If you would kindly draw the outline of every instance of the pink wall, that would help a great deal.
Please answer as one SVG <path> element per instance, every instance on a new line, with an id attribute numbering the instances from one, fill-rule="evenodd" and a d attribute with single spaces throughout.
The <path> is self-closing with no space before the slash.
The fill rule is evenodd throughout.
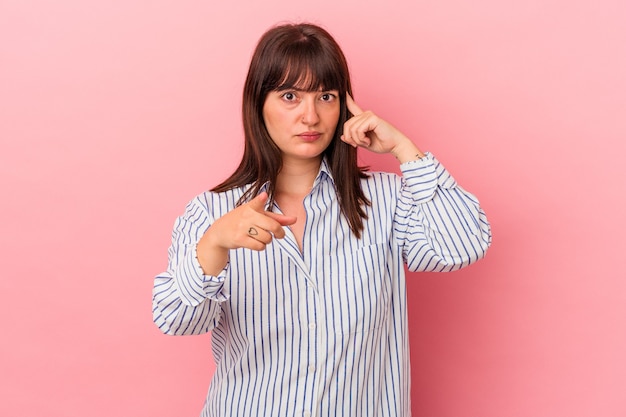
<path id="1" fill-rule="evenodd" d="M 2 338 L 0 342 L 0 416 L 198 416 L 213 368 L 209 336 L 178 338 L 162 336 L 151 322 L 151 278 L 165 267 L 170 228 L 189 198 L 219 181 L 235 167 L 241 152 L 240 93 L 252 48 L 263 30 L 281 20 L 309 20 L 325 25 L 341 43 L 352 66 L 357 101 L 390 120 L 445 163 L 463 185 L 479 196 L 493 224 L 494 244 L 486 259 L 470 269 L 447 275 L 419 274 L 410 282 L 414 416 L 596 416 L 626 416 L 626 288 L 624 271 L 626 116 L 626 8 L 623 1 L 539 0 L 508 2 L 490 0 L 298 2 L 283 0 L 236 2 L 138 0 L 114 2 L 6 0 L 0 4 L 0 229 Z M 376 169 L 397 169 L 391 157 L 362 155 Z"/>

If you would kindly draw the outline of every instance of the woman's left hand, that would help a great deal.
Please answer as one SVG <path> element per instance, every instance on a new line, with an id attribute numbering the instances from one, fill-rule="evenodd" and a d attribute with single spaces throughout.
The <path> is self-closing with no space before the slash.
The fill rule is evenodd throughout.
<path id="1" fill-rule="evenodd" d="M 357 105 L 348 93 L 346 96 L 348 110 L 354 115 L 345 122 L 343 130 L 342 141 L 355 147 L 359 146 L 376 153 L 391 153 L 402 162 L 425 156 L 415 145 L 411 140 L 393 126 L 370 111 L 364 111 Z"/>

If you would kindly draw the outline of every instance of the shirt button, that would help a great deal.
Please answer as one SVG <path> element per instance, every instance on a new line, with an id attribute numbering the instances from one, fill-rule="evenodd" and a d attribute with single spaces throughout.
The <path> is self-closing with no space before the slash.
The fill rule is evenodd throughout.
<path id="1" fill-rule="evenodd" d="M 311 372 L 315 372 L 316 369 L 314 365 L 310 365 L 308 368 L 308 371 Z"/>
<path id="2" fill-rule="evenodd" d="M 310 417 L 311 415 L 312 414 L 308 411 L 305 411 L 303 414 L 304 417 Z"/>
<path id="3" fill-rule="evenodd" d="M 314 330 L 316 328 L 316 324 L 314 323 L 310 323 L 309 325 L 309 329 Z"/>

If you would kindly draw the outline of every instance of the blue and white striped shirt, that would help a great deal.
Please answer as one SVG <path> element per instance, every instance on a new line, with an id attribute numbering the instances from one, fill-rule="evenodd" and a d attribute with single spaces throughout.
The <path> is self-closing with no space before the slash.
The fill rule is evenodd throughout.
<path id="1" fill-rule="evenodd" d="M 341 213 L 334 187 L 334 180 L 324 161 L 311 192 L 304 200 L 306 219 L 301 253 L 292 233 L 287 230 L 285 239 L 276 239 L 262 252 L 240 249 L 230 251 L 228 264 L 218 276 L 205 276 L 196 258 L 195 246 L 214 220 L 233 209 L 243 192 L 242 188 L 220 193 L 205 192 L 193 199 L 175 223 L 167 271 L 155 277 L 153 296 L 153 320 L 165 334 L 180 335 L 199 334 L 212 331 L 212 345 L 216 368 L 201 416 L 410 416 L 410 373 L 404 263 L 413 271 L 450 271 L 464 267 L 483 257 L 491 240 L 490 227 L 475 197 L 462 189 L 434 157 L 428 153 L 424 159 L 401 164 L 402 176 L 384 173 L 371 173 L 361 182 L 365 194 L 372 202 L 361 238 L 355 238 Z"/>

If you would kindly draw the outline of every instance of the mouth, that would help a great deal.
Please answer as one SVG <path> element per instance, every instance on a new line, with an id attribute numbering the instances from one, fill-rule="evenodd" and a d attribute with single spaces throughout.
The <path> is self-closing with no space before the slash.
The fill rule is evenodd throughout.
<path id="1" fill-rule="evenodd" d="M 300 137 L 302 140 L 310 142 L 318 140 L 322 135 L 320 132 L 310 131 L 312 132 L 304 132 L 296 136 Z"/>

